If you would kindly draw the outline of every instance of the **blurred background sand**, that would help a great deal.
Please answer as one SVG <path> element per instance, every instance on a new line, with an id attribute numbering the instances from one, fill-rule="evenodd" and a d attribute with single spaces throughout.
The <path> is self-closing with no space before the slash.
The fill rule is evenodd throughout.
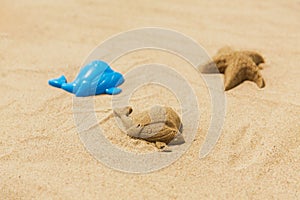
<path id="1" fill-rule="evenodd" d="M 21 1 L 1 0 L 0 13 L 0 114 L 0 199 L 30 199 L 35 198 L 70 199 L 74 198 L 131 199 L 153 198 L 170 199 L 235 198 L 263 199 L 267 198 L 294 199 L 300 198 L 300 70 L 299 66 L 300 44 L 300 1 L 236 1 L 131 1 L 85 1 L 81 0 L 51 1 Z M 74 78 L 81 64 L 89 53 L 101 42 L 117 33 L 145 26 L 154 26 L 173 29 L 191 37 L 204 47 L 211 56 L 220 48 L 227 44 L 239 49 L 250 49 L 260 51 L 267 59 L 267 66 L 262 72 L 267 87 L 260 91 L 253 82 L 246 82 L 226 93 L 226 118 L 220 139 L 210 154 L 206 158 L 199 160 L 198 155 L 210 122 L 210 100 L 204 84 L 189 66 L 184 60 L 164 52 L 145 50 L 124 56 L 112 64 L 113 69 L 124 73 L 138 65 L 156 62 L 172 66 L 188 78 L 198 97 L 201 117 L 196 137 L 190 148 L 180 159 L 170 166 L 153 173 L 138 175 L 122 173 L 111 169 L 98 162 L 86 151 L 78 136 L 72 113 L 72 95 L 48 86 L 47 80 L 65 74 L 70 80 Z M 130 101 L 137 110 L 156 103 L 179 107 L 176 99 L 169 91 L 156 85 L 138 89 Z M 142 142 L 136 142 L 126 137 L 116 128 L 109 129 L 115 123 L 111 120 L 102 125 L 106 135 L 112 142 L 120 147 L 138 152 L 146 149 L 150 151 L 155 150 L 153 145 Z M 95 98 L 95 107 L 110 107 L 111 96 L 99 96 Z M 98 118 L 105 117 L 105 113 L 98 112 Z"/>

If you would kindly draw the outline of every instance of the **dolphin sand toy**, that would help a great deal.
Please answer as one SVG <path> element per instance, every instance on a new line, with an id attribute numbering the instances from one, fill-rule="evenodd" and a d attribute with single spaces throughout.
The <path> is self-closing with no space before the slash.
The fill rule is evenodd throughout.
<path id="1" fill-rule="evenodd" d="M 119 73 L 112 70 L 108 64 L 104 62 L 99 60 L 95 60 L 83 67 L 73 82 L 67 83 L 67 80 L 64 75 L 58 78 L 49 80 L 48 82 L 51 86 L 64 89 L 66 91 L 74 94 L 79 97 L 91 96 L 101 94 L 111 94 L 109 95 L 118 94 L 122 91 L 118 86 L 122 84 L 124 81 L 123 75 Z"/>

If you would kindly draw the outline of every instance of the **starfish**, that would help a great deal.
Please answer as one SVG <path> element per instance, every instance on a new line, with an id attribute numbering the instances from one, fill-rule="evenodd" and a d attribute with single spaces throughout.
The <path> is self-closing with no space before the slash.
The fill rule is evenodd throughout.
<path id="1" fill-rule="evenodd" d="M 224 78 L 224 85 L 225 91 L 229 90 L 235 87 L 241 83 L 247 80 L 255 82 L 259 88 L 263 88 L 265 86 L 265 82 L 259 70 L 263 68 L 260 64 L 265 62 L 262 56 L 256 52 L 252 51 L 235 51 L 229 47 L 222 47 L 213 58 L 213 61 L 203 66 L 200 70 L 203 73 L 213 73 L 217 72 L 215 67 L 217 67 L 219 73 L 223 73 L 225 77 Z"/>

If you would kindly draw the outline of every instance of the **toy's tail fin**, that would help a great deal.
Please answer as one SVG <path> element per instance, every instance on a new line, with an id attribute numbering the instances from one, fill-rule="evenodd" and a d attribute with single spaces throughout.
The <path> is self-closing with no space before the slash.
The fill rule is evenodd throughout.
<path id="1" fill-rule="evenodd" d="M 48 84 L 54 87 L 61 88 L 61 87 L 63 83 L 67 83 L 67 81 L 64 75 L 61 76 L 61 77 L 54 79 L 50 79 L 48 82 Z"/>

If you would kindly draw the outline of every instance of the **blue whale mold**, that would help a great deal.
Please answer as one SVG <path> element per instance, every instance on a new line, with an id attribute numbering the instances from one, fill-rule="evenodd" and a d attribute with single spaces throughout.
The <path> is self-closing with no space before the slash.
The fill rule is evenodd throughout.
<path id="1" fill-rule="evenodd" d="M 122 74 L 119 73 L 112 70 L 108 64 L 99 60 L 95 60 L 97 61 L 93 61 L 82 68 L 77 76 L 73 82 L 67 83 L 67 80 L 64 75 L 58 78 L 49 80 L 48 84 L 54 87 L 61 88 L 66 91 L 74 94 L 78 97 L 83 97 L 96 95 L 101 94 L 111 94 L 109 95 L 119 94 L 122 90 L 117 87 L 124 82 L 124 78 Z"/>

